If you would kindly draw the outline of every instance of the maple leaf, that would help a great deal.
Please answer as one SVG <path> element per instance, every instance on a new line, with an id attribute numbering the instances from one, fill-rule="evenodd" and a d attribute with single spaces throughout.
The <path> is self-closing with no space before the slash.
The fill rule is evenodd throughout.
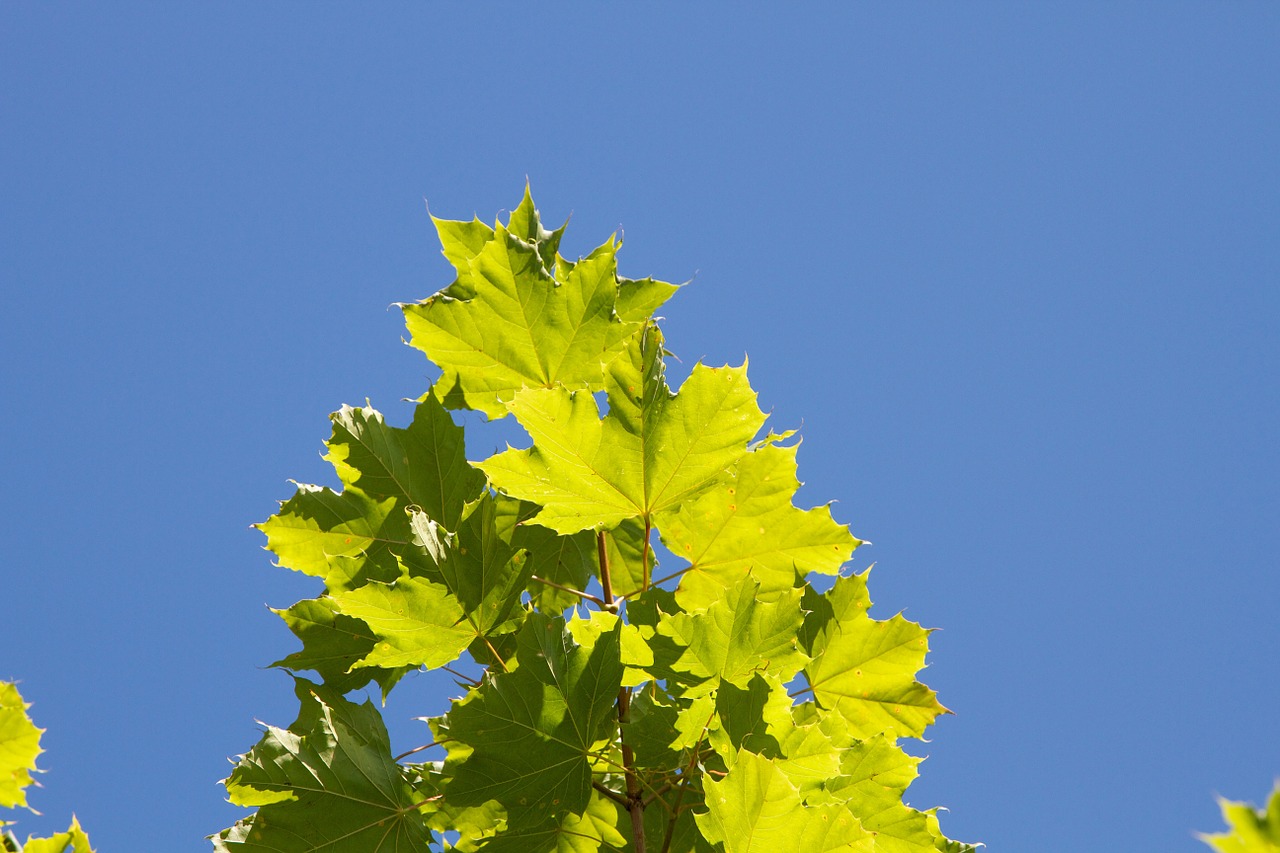
<path id="1" fill-rule="evenodd" d="M 25 789 L 33 783 L 31 772 L 36 770 L 36 759 L 41 754 L 40 741 L 43 731 L 34 725 L 27 713 L 28 704 L 24 702 L 15 684 L 7 682 L 0 682 L 0 808 L 27 807 Z"/>
<path id="2" fill-rule="evenodd" d="M 704 611 L 693 613 L 681 612 L 658 622 L 658 634 L 674 638 L 684 650 L 670 668 L 677 673 L 683 673 L 690 686 L 685 690 L 688 696 L 704 695 L 727 683 L 743 686 L 757 673 L 772 673 L 787 681 L 806 663 L 808 657 L 798 648 L 797 637 L 804 615 L 800 608 L 801 590 L 794 590 L 773 602 L 761 602 L 758 597 L 759 583 L 748 576 Z"/>
<path id="3" fill-rule="evenodd" d="M 506 809 L 510 826 L 535 826 L 568 812 L 582 813 L 591 798 L 591 749 L 618 723 L 611 713 L 622 681 L 623 668 L 620 657 L 619 624 L 588 646 L 575 644 L 562 619 L 531 613 L 518 637 L 517 666 L 513 671 L 490 676 L 470 697 L 454 706 L 447 716 L 449 736 L 454 743 L 447 769 L 452 777 L 445 791 L 448 799 L 458 805 L 479 805 L 494 799 Z M 465 757 L 454 761 L 456 744 L 469 748 Z"/>
<path id="4" fill-rule="evenodd" d="M 22 853 L 94 853 L 88 837 L 74 816 L 67 831 L 43 839 L 29 838 L 22 848 Z"/>
<path id="5" fill-rule="evenodd" d="M 543 508 L 531 521 L 567 535 L 586 529 L 611 529 L 632 518 L 652 519 L 655 514 L 674 507 L 723 477 L 726 469 L 740 458 L 765 419 L 748 382 L 744 366 L 713 368 L 698 364 L 678 392 L 672 395 L 659 374 L 646 380 L 655 391 L 641 393 L 642 404 L 629 414 L 624 407 L 612 407 L 602 420 L 592 395 L 563 388 L 527 389 L 517 392 L 507 406 L 535 442 L 528 450 L 509 449 L 478 464 L 496 488 L 512 496 L 539 504 Z"/>
<path id="6" fill-rule="evenodd" d="M 801 511 L 791 501 L 800 484 L 796 476 L 796 446 L 764 445 L 748 452 L 730 469 L 728 477 L 693 500 L 684 502 L 677 510 L 658 514 L 656 524 L 668 549 L 692 563 L 681 578 L 677 598 L 686 609 L 697 610 L 720 598 L 749 571 L 760 583 L 760 596 L 769 601 L 794 587 L 797 577 L 814 572 L 835 575 L 861 543 L 845 526 L 835 523 L 827 506 Z"/>
<path id="7" fill-rule="evenodd" d="M 799 791 L 773 761 L 743 750 L 723 780 L 705 782 L 707 813 L 694 815 L 698 825 L 709 841 L 723 843 L 725 853 L 823 853 L 836 850 L 874 851 L 873 838 L 846 809 L 836 805 L 807 806 L 802 800 Z"/>
<path id="8" fill-rule="evenodd" d="M 932 690 L 915 680 L 915 674 L 924 667 L 929 631 L 899 615 L 884 621 L 870 619 L 866 612 L 871 603 L 866 590 L 866 574 L 839 578 L 833 588 L 822 597 L 807 589 L 803 605 L 808 612 L 802 632 L 802 641 L 812 660 L 803 670 L 818 706 L 842 717 L 855 737 L 863 738 L 883 733 L 896 737 L 920 737 L 937 716 L 947 712 Z"/>
<path id="9" fill-rule="evenodd" d="M 268 537 L 267 548 L 275 553 L 282 566 L 324 579 L 330 590 L 352 589 L 374 580 L 390 584 L 402 574 L 401 559 L 415 559 L 408 510 L 414 507 L 450 529 L 459 523 L 467 506 L 484 491 L 484 476 L 466 463 L 463 434 L 437 400 L 429 398 L 419 403 L 409 428 L 389 427 L 375 409 L 344 407 L 332 415 L 333 430 L 326 457 L 334 466 L 343 485 L 342 491 L 303 484 L 272 518 L 256 526 Z"/>
<path id="10" fill-rule="evenodd" d="M 311 670 L 320 675 L 326 685 L 342 693 L 362 687 L 372 679 L 381 686 L 384 697 L 409 668 L 405 666 L 387 669 L 372 667 L 352 668 L 374 650 L 378 638 L 366 623 L 338 611 L 336 602 L 330 597 L 300 601 L 287 609 L 275 611 L 303 643 L 303 649 L 275 662 L 272 666 L 295 670 Z"/>
<path id="11" fill-rule="evenodd" d="M 296 690 L 302 706 L 297 721 L 287 729 L 269 727 L 259 744 L 241 758 L 225 782 L 230 800 L 238 806 L 260 807 L 255 814 L 215 837 L 214 849 L 226 853 L 240 850 L 279 853 L 397 853 L 427 850 L 429 836 L 404 769 L 392 759 L 388 736 L 377 709 L 370 703 L 354 705 L 332 690 L 298 678 Z"/>
<path id="12" fill-rule="evenodd" d="M 674 291 L 674 286 L 651 280 L 620 280 L 616 267 L 617 241 L 612 238 L 586 257 L 571 264 L 556 255 L 560 233 L 543 230 L 528 190 L 508 223 L 490 229 L 479 223 L 457 223 L 435 220 L 446 255 L 459 274 L 455 284 L 419 303 L 401 305 L 414 347 L 421 350 L 444 371 L 432 394 L 452 406 L 476 409 L 495 419 L 508 413 L 504 405 L 520 388 L 561 386 L 598 391 L 603 382 L 603 365 L 612 359 L 632 330 Z"/>

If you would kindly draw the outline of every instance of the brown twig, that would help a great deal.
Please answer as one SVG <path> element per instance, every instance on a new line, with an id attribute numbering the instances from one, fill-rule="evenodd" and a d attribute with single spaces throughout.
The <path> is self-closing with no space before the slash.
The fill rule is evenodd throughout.
<path id="1" fill-rule="evenodd" d="M 640 780 L 636 771 L 634 752 L 625 737 L 625 727 L 629 721 L 631 693 L 630 688 L 624 686 L 620 688 L 616 705 L 617 709 L 619 738 L 626 784 L 626 804 L 631 820 L 634 853 L 646 853 L 645 834 L 643 820 L 644 803 Z M 597 533 L 597 547 L 599 562 L 599 573 L 606 609 L 616 613 L 617 607 L 613 594 L 611 577 L 604 532 Z"/>
<path id="2" fill-rule="evenodd" d="M 424 751 L 433 747 L 441 745 L 449 741 L 447 739 L 438 741 L 434 741 L 428 744 L 417 747 L 394 757 L 392 761 L 398 762 L 402 759 L 414 754 Z"/>
<path id="3" fill-rule="evenodd" d="M 592 784 L 593 788 L 623 808 L 627 808 L 629 804 L 624 797 L 611 789 L 598 782 L 593 779 Z"/>
<path id="4" fill-rule="evenodd" d="M 537 582 L 574 595 L 597 604 L 602 608 L 608 609 L 604 600 L 592 594 L 566 586 L 540 577 L 533 574 L 530 579 Z"/>

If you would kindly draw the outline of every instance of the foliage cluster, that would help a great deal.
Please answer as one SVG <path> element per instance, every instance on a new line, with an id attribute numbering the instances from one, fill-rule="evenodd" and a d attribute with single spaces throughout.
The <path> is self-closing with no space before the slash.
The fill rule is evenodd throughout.
<path id="1" fill-rule="evenodd" d="M 219 851 L 588 851 L 960 851 L 974 848 L 944 838 L 934 811 L 915 811 L 901 800 L 919 764 L 898 743 L 919 736 L 945 709 L 915 675 L 924 665 L 929 631 L 903 618 L 871 619 L 866 575 L 839 574 L 860 542 L 828 510 L 795 507 L 797 443 L 790 432 L 761 434 L 766 420 L 742 367 L 696 365 L 677 391 L 666 384 L 664 338 L 654 314 L 678 288 L 670 283 L 619 276 L 615 237 L 573 262 L 558 253 L 563 229 L 546 230 L 527 192 L 505 224 L 434 220 L 456 280 L 423 302 L 402 305 L 411 340 L 442 372 L 406 427 L 391 427 L 375 409 L 344 407 L 333 415 L 326 457 L 336 470 L 342 489 L 304 485 L 260 528 L 280 565 L 324 580 L 324 594 L 278 611 L 303 645 L 276 665 L 318 674 L 321 684 L 298 676 L 299 717 L 289 728 L 270 728 L 225 781 L 232 802 L 258 810 L 213 839 Z M 429 722 L 433 743 L 396 758 L 377 708 L 344 695 L 375 682 L 384 695 L 416 668 L 448 669 L 467 692 Z M 473 409 L 493 420 L 513 416 L 533 443 L 471 464 L 450 409 Z M 658 570 L 654 536 L 681 564 Z M 836 577 L 823 594 L 805 580 L 812 572 Z M 443 757 L 421 761 L 431 747 Z"/>

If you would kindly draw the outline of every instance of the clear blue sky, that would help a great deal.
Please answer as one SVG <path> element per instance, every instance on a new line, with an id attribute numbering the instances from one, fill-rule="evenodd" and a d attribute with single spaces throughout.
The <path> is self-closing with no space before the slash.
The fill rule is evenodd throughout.
<path id="1" fill-rule="evenodd" d="M 102 851 L 193 851 L 238 815 L 215 782 L 258 737 L 255 719 L 287 725 L 297 709 L 286 675 L 261 668 L 296 645 L 265 604 L 284 607 L 318 587 L 271 564 L 251 523 L 266 518 L 297 481 L 333 482 L 318 454 L 331 409 L 368 398 L 400 424 L 431 375 L 389 303 L 422 298 L 450 281 L 426 214 L 488 218 L 517 202 L 527 175 L 547 217 L 573 216 L 566 248 L 579 253 L 624 228 L 623 273 L 695 281 L 666 307 L 668 344 L 688 363 L 751 360 L 752 380 L 778 428 L 802 426 L 801 493 L 876 544 L 856 553 L 857 569 L 873 562 L 874 609 L 940 627 L 925 679 L 957 713 L 935 726 L 912 804 L 948 806 L 948 834 L 1012 853 L 1203 850 L 1190 832 L 1220 827 L 1213 795 L 1260 800 L 1280 773 L 1280 570 L 1280 6 L 1266 3 L 738 4 L 6 4 L 0 6 L 0 367 L 6 544 L 0 586 L 0 678 L 18 678 L 46 735 L 48 772 L 19 831 L 55 831 L 76 811 Z M 418 675 L 386 709 L 398 744 L 420 743 L 419 714 L 440 712 L 451 685 Z"/>

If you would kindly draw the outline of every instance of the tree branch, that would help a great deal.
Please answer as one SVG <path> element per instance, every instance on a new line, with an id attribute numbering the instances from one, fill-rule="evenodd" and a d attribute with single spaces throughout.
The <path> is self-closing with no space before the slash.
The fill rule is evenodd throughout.
<path id="1" fill-rule="evenodd" d="M 574 595 L 592 602 L 605 609 L 609 609 L 604 600 L 592 594 L 566 586 L 540 577 L 533 574 L 530 579 L 537 582 Z"/>
<path id="2" fill-rule="evenodd" d="M 592 787 L 612 801 L 624 808 L 627 808 L 629 804 L 625 798 L 613 790 L 594 780 L 592 780 Z"/>
<path id="3" fill-rule="evenodd" d="M 643 818 L 644 801 L 640 783 L 635 767 L 634 752 L 625 737 L 625 726 L 629 722 L 631 693 L 630 687 L 620 687 L 616 706 L 617 710 L 619 738 L 626 781 L 626 803 L 631 820 L 634 853 L 646 853 L 646 848 Z M 597 534 L 597 546 L 599 562 L 599 572 L 606 608 L 612 612 L 618 612 L 613 593 L 604 532 L 600 530 Z"/>
<path id="4" fill-rule="evenodd" d="M 446 743 L 448 739 L 436 741 L 414 748 L 394 757 L 393 761 L 398 763 L 400 760 L 409 756 Z"/>

